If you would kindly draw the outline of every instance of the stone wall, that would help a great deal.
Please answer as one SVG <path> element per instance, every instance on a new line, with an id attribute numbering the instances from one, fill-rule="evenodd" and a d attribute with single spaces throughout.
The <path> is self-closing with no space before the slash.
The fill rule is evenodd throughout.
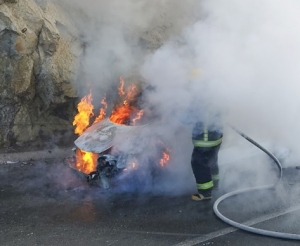
<path id="1" fill-rule="evenodd" d="M 77 32 L 70 20 L 66 19 L 66 14 L 56 5 L 44 1 L 24 0 L 20 1 L 14 0 L 1 0 L 0 5 L 0 129 L 0 146 L 10 146 L 31 144 L 40 145 L 47 142 L 58 143 L 68 142 L 68 138 L 72 138 L 72 120 L 75 113 L 75 101 L 77 97 L 74 85 L 75 74 L 78 58 L 80 54 L 79 44 L 77 40 Z"/>

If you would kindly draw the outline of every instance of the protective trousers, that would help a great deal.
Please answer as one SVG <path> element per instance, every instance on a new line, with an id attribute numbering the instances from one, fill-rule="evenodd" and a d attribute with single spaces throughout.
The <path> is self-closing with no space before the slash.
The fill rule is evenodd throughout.
<path id="1" fill-rule="evenodd" d="M 214 181 L 218 183 L 219 177 L 218 154 L 221 144 L 218 145 L 213 147 L 194 147 L 192 155 L 191 162 L 193 172 L 196 179 L 197 187 L 199 191 L 204 190 L 210 190 L 212 189 L 214 185 Z"/>

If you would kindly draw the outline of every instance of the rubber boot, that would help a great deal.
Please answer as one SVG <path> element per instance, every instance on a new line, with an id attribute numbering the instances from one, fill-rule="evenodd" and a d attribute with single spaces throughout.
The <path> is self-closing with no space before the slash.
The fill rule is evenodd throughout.
<path id="1" fill-rule="evenodd" d="M 192 200 L 197 201 L 210 200 L 212 198 L 211 194 L 211 190 L 213 189 L 209 189 L 205 190 L 198 190 L 198 194 L 193 194 L 191 197 Z"/>

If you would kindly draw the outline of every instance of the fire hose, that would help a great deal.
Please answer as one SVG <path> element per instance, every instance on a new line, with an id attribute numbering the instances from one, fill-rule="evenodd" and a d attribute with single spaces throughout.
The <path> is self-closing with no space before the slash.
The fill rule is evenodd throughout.
<path id="1" fill-rule="evenodd" d="M 235 191 L 227 193 L 217 199 L 214 204 L 213 207 L 214 212 L 217 217 L 226 223 L 232 226 L 245 231 L 266 236 L 279 238 L 283 239 L 300 240 L 300 234 L 295 234 L 279 232 L 272 231 L 256 228 L 231 220 L 219 212 L 218 207 L 221 202 L 228 198 L 244 193 L 252 191 L 267 189 L 275 189 L 277 185 L 278 185 L 282 178 L 282 166 L 278 159 L 270 152 L 252 139 L 234 127 L 230 126 L 231 128 L 241 136 L 260 149 L 264 152 L 270 157 L 271 157 L 276 164 L 279 170 L 279 177 L 276 183 L 271 185 L 267 185 L 242 189 Z"/>

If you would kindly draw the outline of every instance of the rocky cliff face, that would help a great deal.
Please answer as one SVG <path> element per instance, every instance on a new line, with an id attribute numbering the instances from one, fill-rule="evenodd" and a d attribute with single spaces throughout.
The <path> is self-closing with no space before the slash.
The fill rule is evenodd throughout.
<path id="1" fill-rule="evenodd" d="M 80 49 L 78 43 L 76 30 L 63 11 L 56 5 L 42 1 L 26 0 L 1 0 L 0 5 L 0 127 L 0 146 L 23 145 L 30 142 L 38 145 L 47 139 L 59 143 L 71 137 L 68 133 L 72 132 L 72 121 L 75 111 L 74 102 L 77 96 L 74 85 L 74 78 Z"/>

